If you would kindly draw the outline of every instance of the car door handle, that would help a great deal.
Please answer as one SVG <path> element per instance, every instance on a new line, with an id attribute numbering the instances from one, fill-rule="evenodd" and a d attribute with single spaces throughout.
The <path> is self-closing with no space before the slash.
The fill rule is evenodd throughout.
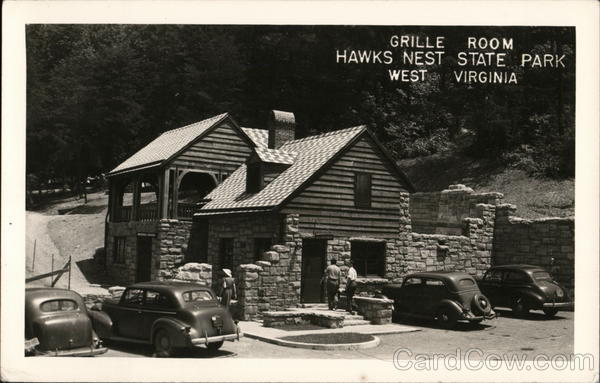
<path id="1" fill-rule="evenodd" d="M 137 313 L 140 314 L 143 312 L 141 310 L 137 310 Z"/>

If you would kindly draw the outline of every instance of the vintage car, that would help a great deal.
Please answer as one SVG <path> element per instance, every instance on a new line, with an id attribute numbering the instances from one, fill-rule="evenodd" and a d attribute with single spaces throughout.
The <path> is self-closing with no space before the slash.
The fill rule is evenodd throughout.
<path id="1" fill-rule="evenodd" d="M 410 274 L 405 277 L 402 284 L 389 284 L 382 289 L 382 293 L 394 301 L 394 309 L 398 315 L 434 319 L 444 328 L 453 328 L 458 321 L 467 321 L 473 323 L 479 323 L 484 320 L 494 318 L 495 314 L 488 299 L 481 293 L 474 278 L 468 274 L 460 272 L 450 272 L 441 271 L 437 272 L 422 272 Z"/>
<path id="2" fill-rule="evenodd" d="M 511 308 L 516 315 L 524 315 L 530 310 L 543 310 L 547 317 L 552 317 L 560 310 L 567 310 L 572 309 L 573 303 L 563 287 L 553 280 L 549 273 L 539 266 L 518 264 L 516 265 L 506 265 L 491 267 L 479 282 L 480 289 L 490 298 L 492 306 L 506 307 Z"/>
<path id="3" fill-rule="evenodd" d="M 118 301 L 108 300 L 101 304 L 92 307 L 92 317 L 99 335 L 103 340 L 132 342 L 153 344 L 157 356 L 169 356 L 179 349 L 205 346 L 211 350 L 218 350 L 226 340 L 239 340 L 242 333 L 226 307 L 221 306 L 210 288 L 197 284 L 181 282 L 152 281 L 134 284 L 126 288 Z"/>
<path id="4" fill-rule="evenodd" d="M 82 297 L 74 291 L 55 288 L 27 288 L 25 292 L 25 355 L 63 356 L 91 356 L 103 353 L 107 351 L 94 331 L 90 317 Z"/>

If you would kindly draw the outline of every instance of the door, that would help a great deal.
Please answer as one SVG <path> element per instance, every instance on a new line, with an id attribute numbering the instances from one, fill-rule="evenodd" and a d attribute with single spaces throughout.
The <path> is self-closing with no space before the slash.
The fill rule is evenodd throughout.
<path id="1" fill-rule="evenodd" d="M 482 292 L 490 301 L 493 306 L 498 306 L 507 303 L 503 301 L 504 295 L 502 291 L 502 284 L 503 270 L 499 269 L 489 269 L 485 274 L 480 282 L 479 286 Z"/>
<path id="2" fill-rule="evenodd" d="M 326 266 L 327 244 L 327 240 L 304 239 L 302 246 L 302 264 L 301 287 L 302 303 L 318 303 L 324 301 L 324 290 L 321 284 L 321 279 Z"/>
<path id="3" fill-rule="evenodd" d="M 151 271 L 152 249 L 152 237 L 137 237 L 137 261 L 136 282 L 143 282 L 151 280 Z"/>
<path id="4" fill-rule="evenodd" d="M 144 292 L 142 289 L 134 288 L 130 288 L 125 290 L 119 304 L 111 308 L 110 312 L 113 323 L 116 327 L 118 334 L 123 337 L 138 339 L 144 338 L 144 335 L 141 330 L 141 322 L 143 317 L 142 312 L 142 307 Z"/>

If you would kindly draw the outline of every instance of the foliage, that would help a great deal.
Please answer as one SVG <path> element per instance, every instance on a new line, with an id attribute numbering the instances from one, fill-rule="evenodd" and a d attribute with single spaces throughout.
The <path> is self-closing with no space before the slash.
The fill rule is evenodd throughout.
<path id="1" fill-rule="evenodd" d="M 468 135 L 468 152 L 471 156 L 502 158 L 537 174 L 559 177 L 574 176 L 574 30 L 570 28 L 537 28 L 503 27 L 485 28 L 449 27 L 438 29 L 426 27 L 300 26 L 61 25 L 29 25 L 27 31 L 27 173 L 36 176 L 29 181 L 60 179 L 75 185 L 88 177 L 107 172 L 164 131 L 178 127 L 227 111 L 243 126 L 263 128 L 270 108 L 295 111 L 299 137 L 365 123 L 398 158 L 426 155 L 444 150 Z M 424 82 L 391 82 L 387 76 L 388 66 L 381 64 L 357 65 L 335 63 L 335 49 L 388 49 L 390 34 L 446 35 L 446 57 L 440 65 L 429 68 L 430 74 Z M 512 36 L 517 47 L 507 69 L 519 72 L 519 85 L 461 84 L 454 81 L 452 71 L 456 69 L 456 55 L 467 35 Z M 567 69 L 528 70 L 519 67 L 517 57 L 521 53 L 565 53 Z"/>

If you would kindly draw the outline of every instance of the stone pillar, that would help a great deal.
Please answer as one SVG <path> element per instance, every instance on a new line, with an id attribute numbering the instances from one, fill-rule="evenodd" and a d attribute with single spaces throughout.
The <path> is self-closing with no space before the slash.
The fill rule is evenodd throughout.
<path id="1" fill-rule="evenodd" d="M 238 273 L 238 311 L 240 319 L 245 320 L 251 320 L 257 317 L 258 311 L 258 291 L 260 284 L 260 278 L 259 273 L 263 271 L 262 267 L 254 264 L 243 264 L 239 266 Z"/>

